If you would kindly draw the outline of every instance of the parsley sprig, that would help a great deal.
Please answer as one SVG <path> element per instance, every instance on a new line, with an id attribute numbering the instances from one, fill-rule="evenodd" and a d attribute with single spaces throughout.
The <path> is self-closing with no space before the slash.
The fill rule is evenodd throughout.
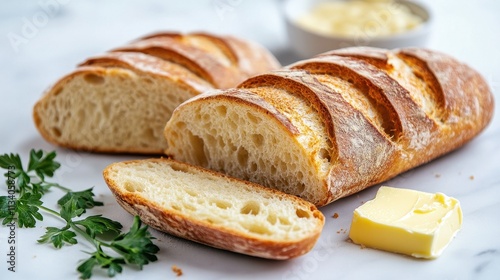
<path id="1" fill-rule="evenodd" d="M 95 247 L 95 252 L 87 252 L 91 256 L 82 262 L 77 269 L 83 279 L 89 279 L 95 267 L 106 269 L 108 276 L 112 277 L 122 272 L 124 265 L 134 265 L 141 269 L 147 264 L 157 260 L 156 254 L 160 249 L 152 242 L 155 238 L 151 236 L 147 226 L 142 226 L 140 219 L 136 216 L 132 225 L 128 232 L 123 233 L 121 223 L 99 215 L 83 216 L 88 210 L 96 206 L 102 206 L 104 203 L 94 200 L 93 188 L 80 191 L 75 191 L 55 183 L 47 181 L 46 178 L 53 177 L 55 172 L 61 165 L 55 159 L 56 155 L 54 151 L 49 153 L 39 150 L 31 150 L 27 169 L 23 167 L 19 154 L 5 154 L 0 156 L 0 167 L 8 171 L 3 175 L 7 178 L 6 183 L 9 189 L 8 196 L 0 196 L 0 219 L 4 225 L 16 222 L 19 227 L 31 228 L 36 226 L 37 221 L 43 221 L 43 212 L 48 213 L 60 218 L 64 225 L 60 227 L 49 226 L 37 242 L 51 244 L 58 249 L 66 245 L 73 245 L 79 242 L 78 238 L 83 238 Z M 45 206 L 42 200 L 43 195 L 52 188 L 58 188 L 66 194 L 57 201 L 59 211 L 54 210 Z"/>
<path id="2" fill-rule="evenodd" d="M 15 195 L 4 196 L 0 197 L 0 219 L 3 219 L 2 225 L 12 223 L 15 219 L 20 227 L 26 227 L 31 228 L 36 226 L 36 220 L 42 221 L 43 217 L 39 211 L 42 204 L 41 197 L 52 187 L 56 187 L 64 191 L 70 191 L 70 190 L 56 183 L 46 181 L 46 177 L 52 177 L 54 173 L 61 165 L 53 159 L 57 156 L 55 152 L 46 153 L 41 150 L 31 150 L 29 161 L 26 171 L 23 167 L 21 159 L 18 154 L 5 154 L 0 157 L 0 167 L 8 171 L 3 175 L 7 178 L 6 182 L 10 189 L 16 185 L 15 191 L 19 193 L 18 198 L 15 199 Z M 9 206 L 10 201 L 15 201 L 15 207 Z"/>

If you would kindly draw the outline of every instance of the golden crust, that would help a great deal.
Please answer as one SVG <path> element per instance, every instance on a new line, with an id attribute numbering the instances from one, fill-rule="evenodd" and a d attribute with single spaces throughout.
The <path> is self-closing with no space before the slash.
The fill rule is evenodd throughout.
<path id="1" fill-rule="evenodd" d="M 333 56 L 331 55 L 350 57 L 360 59 L 372 64 L 379 68 L 384 68 L 388 66 L 387 62 L 388 62 L 387 50 L 379 48 L 371 47 L 349 47 L 326 52 L 318 55 L 317 57 L 328 56 Z"/>
<path id="2" fill-rule="evenodd" d="M 335 136 L 331 122 L 330 113 L 324 98 L 328 98 L 325 92 L 329 90 L 313 77 L 302 71 L 292 71 L 284 69 L 274 71 L 271 73 L 259 75 L 250 78 L 238 85 L 238 88 L 244 89 L 247 88 L 258 88 L 265 84 L 272 85 L 276 88 L 280 88 L 293 93 L 298 94 L 310 102 L 313 107 L 319 112 L 325 125 L 326 131 L 331 142 L 335 143 Z M 331 152 L 331 157 L 335 157 L 336 150 Z M 277 97 L 276 98 L 276 102 L 280 102 Z"/>
<path id="3" fill-rule="evenodd" d="M 248 41 L 232 36 L 224 36 L 223 39 L 230 47 L 238 60 L 238 65 L 241 70 L 249 77 L 259 74 L 278 69 L 281 65 L 273 55 L 267 50 L 261 46 L 253 42 Z"/>
<path id="4" fill-rule="evenodd" d="M 138 52 L 111 52 L 100 55 L 91 57 L 78 66 L 90 66 L 115 67 L 127 69 L 164 77 L 177 82 L 182 86 L 188 88 L 196 93 L 200 93 L 213 88 L 211 85 L 188 70 L 180 65 Z"/>
<path id="5" fill-rule="evenodd" d="M 133 42 L 128 46 L 116 50 L 139 51 L 160 57 L 164 59 L 177 61 L 185 65 L 213 83 L 215 87 L 223 89 L 233 87 L 238 83 L 251 76 L 273 70 L 277 69 L 281 66 L 274 56 L 267 50 L 261 46 L 252 42 L 231 36 L 216 35 L 203 32 L 194 32 L 185 34 L 168 32 L 158 32 L 143 37 Z M 198 40 L 205 40 L 205 45 L 201 46 Z M 226 59 L 220 60 L 220 53 Z M 208 46 L 210 43 L 213 47 Z"/>
<path id="6" fill-rule="evenodd" d="M 273 196 L 280 196 L 284 199 L 293 201 L 293 203 L 306 206 L 317 221 L 317 225 L 312 234 L 303 239 L 286 241 L 267 238 L 263 236 L 259 238 L 226 226 L 212 224 L 194 217 L 187 216 L 182 212 L 168 209 L 146 199 L 141 195 L 137 193 L 124 192 L 122 187 L 109 177 L 109 170 L 112 166 L 106 168 L 103 172 L 104 179 L 118 202 L 124 209 L 133 215 L 138 215 L 143 222 L 158 230 L 183 238 L 217 248 L 253 256 L 270 259 L 285 260 L 305 254 L 311 250 L 319 237 L 324 223 L 324 215 L 311 204 L 294 196 L 288 195 L 275 190 L 266 188 L 259 185 L 226 176 L 220 173 L 168 159 L 161 158 L 147 160 L 180 166 L 180 169 L 189 169 L 213 176 L 218 179 L 230 181 L 235 184 L 243 184 L 269 193 Z M 128 164 L 139 162 L 138 160 L 123 162 Z"/>
<path id="7" fill-rule="evenodd" d="M 239 60 L 244 58 L 239 57 L 237 52 L 233 49 L 228 41 L 228 36 L 216 36 L 216 35 L 204 32 L 194 32 L 189 34 L 190 36 L 203 38 L 209 41 L 217 47 L 231 63 L 231 65 L 238 66 L 239 64 Z M 280 64 L 272 65 L 272 60 L 265 62 L 271 65 L 267 67 L 276 68 L 280 67 Z M 250 71 L 253 73 L 259 70 L 255 69 Z M 263 51 L 267 53 L 267 49 Z"/>
<path id="8" fill-rule="evenodd" d="M 184 44 L 170 37 L 163 36 L 159 37 L 155 37 L 134 42 L 126 46 L 114 49 L 113 51 L 125 52 L 123 51 L 140 52 L 177 63 L 187 68 L 202 78 L 211 83 L 214 87 L 223 89 L 232 87 L 245 78 L 238 69 L 232 66 L 223 65 L 216 57 L 199 48 Z"/>
<path id="9" fill-rule="evenodd" d="M 430 129 L 433 140 L 427 150 L 434 154 L 439 155 L 464 144 L 467 141 L 456 141 L 457 133 L 452 131 L 461 131 L 458 136 L 470 139 L 484 128 L 491 119 L 494 108 L 493 96 L 486 82 L 478 72 L 446 54 L 431 50 L 419 48 L 404 48 L 391 51 L 392 53 L 402 59 L 413 71 L 416 76 L 424 81 L 431 89 L 433 97 L 436 103 L 437 112 L 433 112 L 433 116 L 428 116 L 426 122 L 432 121 L 433 125 Z M 351 57 L 365 61 L 383 69 L 390 69 L 394 68 L 389 62 L 389 51 L 384 49 L 363 47 L 354 47 L 328 52 L 320 56 L 338 55 Z M 456 146 L 442 145 L 440 141 L 448 143 L 448 139 L 453 140 L 450 144 L 457 142 Z M 422 163 L 428 161 L 428 156 L 424 154 L 424 158 L 420 159 Z M 474 114 L 473 118 L 463 117 Z M 417 130 L 421 131 L 420 124 Z M 399 118 L 405 120 L 407 118 Z"/>

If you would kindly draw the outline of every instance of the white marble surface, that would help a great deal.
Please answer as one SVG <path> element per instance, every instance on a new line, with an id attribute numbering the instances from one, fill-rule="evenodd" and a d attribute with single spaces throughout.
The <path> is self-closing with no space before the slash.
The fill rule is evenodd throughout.
<path id="1" fill-rule="evenodd" d="M 55 147 L 45 142 L 35 130 L 31 117 L 31 108 L 45 88 L 88 56 L 102 52 L 141 35 L 159 30 L 197 31 L 202 30 L 236 35 L 257 41 L 271 49 L 284 65 L 297 60 L 288 48 L 279 1 L 220 0 L 202 1 L 71 1 L 65 0 L 17 1 L 12 0 L 0 2 L 0 153 L 21 153 L 25 158 L 30 148 L 55 149 L 63 166 L 55 180 L 76 190 L 95 186 L 95 192 L 106 205 L 93 211 L 120 221 L 127 229 L 133 219 L 116 204 L 101 178 L 101 171 L 108 163 L 132 157 L 89 154 L 71 151 Z M 127 269 L 115 279 L 175 279 L 171 266 L 176 265 L 184 271 L 184 279 L 500 279 L 500 124 L 497 113 L 490 126 L 477 138 L 461 149 L 385 183 L 387 185 L 433 192 L 440 191 L 461 200 L 464 213 L 463 228 L 441 257 L 435 260 L 425 261 L 370 249 L 363 249 L 347 241 L 352 211 L 364 201 L 371 199 L 377 191 L 375 187 L 336 202 L 321 209 L 326 217 L 326 226 L 313 252 L 293 260 L 280 262 L 257 259 L 210 248 L 153 231 L 161 250 L 158 262 L 145 266 L 143 271 Z M 500 41 L 500 2 L 496 0 L 461 1 L 428 1 L 435 14 L 435 27 L 428 46 L 448 53 L 478 69 L 488 80 L 497 100 L 500 99 Z M 48 218 L 35 229 L 18 229 L 16 235 L 18 245 L 16 273 L 7 271 L 7 229 L 0 226 L 0 279 L 78 279 L 75 268 L 89 248 L 78 245 L 57 250 L 36 243 L 45 226 L 58 224 L 57 220 Z M 52 206 L 61 194 L 56 191 L 48 195 L 47 205 Z M 3 183 L 0 188 L 0 195 L 4 195 L 6 187 Z M 339 219 L 331 218 L 335 212 L 339 214 Z M 98 273 L 94 279 L 106 277 Z"/>

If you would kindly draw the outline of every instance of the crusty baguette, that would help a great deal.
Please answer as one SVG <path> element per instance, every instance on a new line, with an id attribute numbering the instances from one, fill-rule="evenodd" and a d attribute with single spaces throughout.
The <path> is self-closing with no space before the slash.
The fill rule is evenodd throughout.
<path id="1" fill-rule="evenodd" d="M 299 198 L 281 192 L 248 182 L 228 177 L 219 173 L 167 159 L 145 159 L 111 164 L 103 172 L 104 178 L 119 204 L 133 215 L 139 215 L 142 221 L 156 229 L 184 238 L 211 246 L 244 254 L 271 259 L 289 259 L 306 253 L 312 249 L 320 234 L 324 223 L 324 216 L 315 206 Z"/>
<path id="2" fill-rule="evenodd" d="M 329 52 L 307 60 L 300 61 L 280 70 L 250 78 L 233 89 L 211 91 L 193 98 L 179 106 L 166 126 L 164 134 L 169 144 L 167 154 L 178 160 L 202 166 L 299 196 L 319 206 L 326 204 L 391 178 L 405 171 L 427 162 L 465 144 L 485 128 L 491 119 L 493 112 L 493 97 L 484 79 L 473 69 L 442 53 L 425 49 L 409 48 L 390 51 L 376 48 L 357 47 Z"/>
<path id="3" fill-rule="evenodd" d="M 164 126 L 174 108 L 184 101 L 209 89 L 233 87 L 250 76 L 280 67 L 277 60 L 264 48 L 254 43 L 228 36 L 220 36 L 198 33 L 187 34 L 171 33 L 157 33 L 138 40 L 128 45 L 88 59 L 82 63 L 72 72 L 62 78 L 54 85 L 50 87 L 34 107 L 33 114 L 36 127 L 45 139 L 54 144 L 70 148 L 98 152 L 162 154 L 166 148 L 166 142 L 162 135 Z"/>

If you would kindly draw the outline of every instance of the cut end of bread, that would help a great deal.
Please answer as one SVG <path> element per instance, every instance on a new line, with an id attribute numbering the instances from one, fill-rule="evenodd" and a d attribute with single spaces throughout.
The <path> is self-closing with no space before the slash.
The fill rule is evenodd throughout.
<path id="1" fill-rule="evenodd" d="M 258 99 L 244 100 L 245 91 L 240 91 L 241 98 L 237 99 L 235 95 L 230 96 L 216 95 L 209 97 L 214 102 L 198 102 L 192 99 L 184 104 L 183 108 L 175 111 L 173 120 L 167 123 L 165 133 L 168 143 L 167 153 L 177 160 L 219 171 L 231 176 L 247 180 L 291 194 L 296 195 L 319 206 L 325 199 L 327 190 L 323 178 L 317 177 L 318 169 L 328 170 L 323 166 L 328 165 L 328 155 L 322 145 L 316 144 L 317 149 L 313 159 L 305 153 L 302 145 L 313 144 L 309 139 L 303 139 L 291 134 L 286 125 L 268 117 L 272 112 L 265 110 L 254 103 Z M 300 125 L 306 130 L 306 122 L 315 123 L 304 116 L 304 122 Z M 324 172 L 323 176 L 328 175 Z"/>
<path id="2" fill-rule="evenodd" d="M 119 203 L 129 212 L 134 215 L 139 215 L 144 222 L 159 230 L 181 237 L 222 249 L 259 257 L 273 259 L 287 259 L 304 254 L 311 250 L 320 234 L 324 223 L 324 216 L 315 206 L 294 196 L 289 195 L 248 182 L 230 178 L 218 173 L 168 159 L 150 159 L 116 163 L 111 165 L 104 170 L 104 178 Z"/>
<path id="3" fill-rule="evenodd" d="M 61 80 L 53 87 L 47 93 L 34 107 L 34 120 L 41 134 L 50 142 L 63 146 L 77 149 L 101 152 L 124 152 L 154 154 L 161 154 L 166 148 L 166 142 L 161 135 L 165 124 L 176 105 L 199 93 L 187 87 L 181 86 L 173 80 L 161 76 L 151 75 L 122 68 L 86 66 L 79 68 L 74 72 Z"/>

